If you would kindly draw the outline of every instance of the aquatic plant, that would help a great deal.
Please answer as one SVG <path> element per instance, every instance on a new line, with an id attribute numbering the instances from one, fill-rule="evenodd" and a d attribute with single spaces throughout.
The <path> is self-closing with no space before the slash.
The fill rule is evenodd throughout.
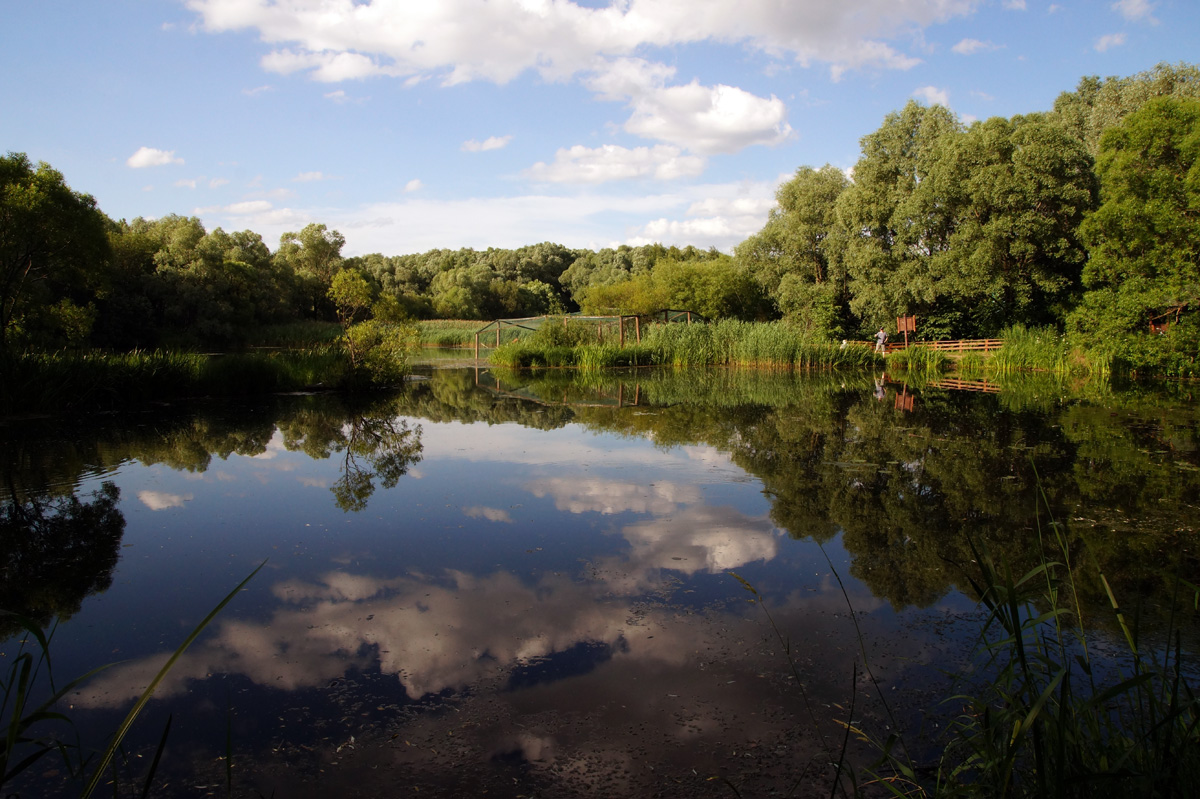
<path id="1" fill-rule="evenodd" d="M 51 644 L 56 624 L 44 628 L 29 618 L 3 610 L 0 614 L 14 621 L 24 632 L 18 651 L 0 684 L 0 719 L 4 732 L 3 746 L 0 750 L 0 788 L 8 785 L 47 755 L 56 753 L 71 778 L 80 779 L 92 771 L 80 795 L 85 799 L 91 796 L 104 777 L 132 726 L 163 680 L 186 651 L 216 617 L 265 565 L 265 560 L 223 598 L 199 623 L 170 656 L 141 694 L 102 750 L 95 755 L 95 766 L 90 766 L 93 755 L 84 751 L 71 720 L 59 707 L 63 699 L 94 676 L 115 664 L 104 664 L 60 686 L 55 683 L 51 662 Z M 160 740 L 140 795 L 147 796 L 165 747 L 170 725 L 169 719 Z M 43 677 L 49 686 L 49 694 L 38 702 L 33 697 Z M 26 650 L 30 638 L 36 646 Z M 116 779 L 112 789 L 117 796 Z"/>
<path id="2" fill-rule="evenodd" d="M 997 562 L 981 544 L 972 543 L 973 563 L 963 571 L 987 614 L 977 639 L 974 669 L 955 676 L 962 690 L 945 701 L 959 709 L 949 726 L 937 764 L 922 768 L 897 750 L 898 733 L 879 743 L 883 758 L 872 774 L 898 796 L 1092 796 L 1097 793 L 1126 796 L 1194 796 L 1200 794 L 1200 701 L 1191 682 L 1197 677 L 1187 661 L 1176 614 L 1172 612 L 1165 632 L 1151 640 L 1126 616 L 1103 574 L 1099 575 L 1125 650 L 1103 656 L 1087 630 L 1075 583 L 1075 567 L 1063 525 L 1050 520 L 1050 541 L 1038 540 L 1046 554 L 1038 565 L 1018 577 L 1005 562 Z M 1195 593 L 1197 588 L 1178 581 L 1177 588 Z"/>

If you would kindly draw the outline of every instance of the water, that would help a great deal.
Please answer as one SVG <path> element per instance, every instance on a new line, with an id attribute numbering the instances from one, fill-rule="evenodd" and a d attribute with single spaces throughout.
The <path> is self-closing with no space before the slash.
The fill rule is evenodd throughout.
<path id="1" fill-rule="evenodd" d="M 966 581 L 975 540 L 1018 567 L 1038 562 L 1037 539 L 1051 517 L 1067 523 L 1072 547 L 1103 565 L 1109 581 L 1151 621 L 1166 616 L 1171 574 L 1198 579 L 1191 527 L 1200 490 L 1196 407 L 1184 388 L 1165 393 L 1023 381 L 993 395 L 854 378 L 709 372 L 571 378 L 440 368 L 398 394 L 353 401 L 329 395 L 270 397 L 247 403 L 186 403 L 114 417 L 10 423 L 3 428 L 4 499 L 38 516 L 19 544 L 8 526 L 3 602 L 43 621 L 63 615 L 52 645 L 58 681 L 119 660 L 71 695 L 69 710 L 87 745 L 99 746 L 171 652 L 220 599 L 261 563 L 267 564 L 175 666 L 131 735 L 118 791 L 135 794 L 169 714 L 173 724 L 156 791 L 163 795 L 226 795 L 230 773 L 234 795 L 714 795 L 787 791 L 825 796 L 847 718 L 882 738 L 899 723 L 919 750 L 945 722 L 946 668 L 965 661 L 980 618 Z M 51 755 L 18 783 L 25 796 L 78 793 Z M 1097 580 L 1080 572 L 1083 602 L 1101 640 L 1112 626 Z M 92 496 L 108 483 L 120 491 L 118 502 Z M 0 647 L 11 663 L 15 639 Z"/>

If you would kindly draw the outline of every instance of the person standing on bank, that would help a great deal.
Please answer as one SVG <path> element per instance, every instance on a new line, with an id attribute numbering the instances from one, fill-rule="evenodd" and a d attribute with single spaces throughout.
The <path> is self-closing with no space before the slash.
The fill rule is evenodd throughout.
<path id="1" fill-rule="evenodd" d="M 881 353 L 885 352 L 884 345 L 887 340 L 888 335 L 882 326 L 875 335 L 876 341 L 875 353 Z"/>

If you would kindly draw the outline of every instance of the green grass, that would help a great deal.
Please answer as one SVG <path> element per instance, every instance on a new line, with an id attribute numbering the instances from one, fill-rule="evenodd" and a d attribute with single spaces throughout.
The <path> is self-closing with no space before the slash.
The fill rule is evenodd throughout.
<path id="1" fill-rule="evenodd" d="M 888 369 L 892 371 L 904 371 L 908 373 L 927 376 L 940 374 L 948 370 L 953 361 L 943 352 L 916 344 L 905 349 L 895 350 L 887 355 L 886 360 Z"/>
<path id="2" fill-rule="evenodd" d="M 724 320 L 711 324 L 651 324 L 643 328 L 641 344 L 634 343 L 628 332 L 624 348 L 610 341 L 597 344 L 594 325 L 545 325 L 532 335 L 494 350 L 488 358 L 491 363 L 512 368 L 553 367 L 599 368 L 633 366 L 669 366 L 681 368 L 716 366 L 734 366 L 773 369 L 827 370 L 869 368 L 884 362 L 868 348 L 858 345 L 843 347 L 837 342 L 808 336 L 783 322 L 753 323 L 734 320 Z"/>
<path id="3" fill-rule="evenodd" d="M 933 764 L 917 764 L 899 751 L 897 733 L 878 743 L 884 756 L 873 775 L 897 797 L 1090 797 L 1101 796 L 1179 797 L 1200 795 L 1200 702 L 1193 685 L 1197 675 L 1181 642 L 1182 620 L 1172 612 L 1166 629 L 1151 636 L 1142 634 L 1117 600 L 1102 573 L 1098 576 L 1108 594 L 1110 619 L 1086 619 L 1077 593 L 1076 572 L 1097 566 L 1070 549 L 1064 527 L 1051 519 L 1036 541 L 1044 554 L 1039 564 L 1023 574 L 1014 574 L 1007 563 L 995 561 L 985 549 L 973 546 L 973 563 L 964 565 L 964 574 L 986 613 L 971 670 L 956 676 L 960 690 L 945 701 L 957 710 L 943 736 L 941 753 Z M 1096 620 L 1104 628 L 1119 630 L 1121 650 L 1101 650 L 1098 636 L 1087 631 Z M 1178 590 L 1195 605 L 1197 588 L 1179 581 Z"/>
<path id="4" fill-rule="evenodd" d="M 75 410 L 109 410 L 147 401 L 200 396 L 240 396 L 320 387 L 335 388 L 348 384 L 349 365 L 339 345 L 305 349 L 213 355 L 161 351 L 120 353 L 28 353 L 10 356 L 0 361 L 0 413 L 15 414 Z"/>

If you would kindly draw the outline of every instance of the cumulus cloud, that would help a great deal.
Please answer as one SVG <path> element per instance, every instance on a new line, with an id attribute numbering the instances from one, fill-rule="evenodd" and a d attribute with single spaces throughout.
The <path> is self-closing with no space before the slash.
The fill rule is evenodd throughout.
<path id="1" fill-rule="evenodd" d="M 917 89 L 913 93 L 913 97 L 923 100 L 930 105 L 940 105 L 949 108 L 949 95 L 947 90 L 938 88 L 933 86 L 925 86 Z"/>
<path id="2" fill-rule="evenodd" d="M 777 97 L 762 98 L 735 87 L 723 85 L 704 86 L 694 81 L 686 85 L 665 87 L 636 96 L 632 101 L 633 113 L 624 126 L 626 130 L 637 135 L 682 146 L 694 152 L 706 155 L 735 152 L 754 144 L 773 145 L 781 143 L 792 137 L 792 130 L 786 120 L 786 107 Z"/>
<path id="3" fill-rule="evenodd" d="M 1112 4 L 1111 8 L 1127 20 L 1134 21 L 1146 21 L 1152 23 L 1157 23 L 1157 19 L 1153 17 L 1152 13 L 1155 3 L 1145 0 L 1118 0 Z"/>
<path id="4" fill-rule="evenodd" d="M 553 164 L 538 162 L 526 171 L 526 176 L 539 181 L 567 183 L 602 183 L 608 181 L 648 177 L 664 180 L 695 176 L 702 173 L 706 162 L 703 157 L 686 155 L 678 147 L 659 145 L 652 148 L 645 147 L 629 148 L 612 145 L 593 148 L 577 146 L 558 150 Z"/>
<path id="5" fill-rule="evenodd" d="M 184 160 L 175 156 L 175 150 L 167 151 L 143 146 L 127 159 L 126 164 L 132 168 L 143 168 L 173 164 L 183 164 Z"/>
<path id="6" fill-rule="evenodd" d="M 479 152 L 500 149 L 504 148 L 514 138 L 510 135 L 497 137 L 497 136 L 490 137 L 481 142 L 472 139 L 463 143 L 461 150 L 468 152 Z"/>
<path id="7" fill-rule="evenodd" d="M 1098 52 L 1105 52 L 1111 48 L 1120 46 L 1125 44 L 1127 38 L 1125 33 L 1118 33 L 1101 36 L 1094 45 L 1094 49 Z"/>
<path id="8" fill-rule="evenodd" d="M 411 179 L 404 185 L 404 193 L 410 193 L 415 192 L 423 188 L 423 184 L 421 180 L 417 179 Z"/>
<path id="9" fill-rule="evenodd" d="M 972 13 L 982 0 L 846 0 L 840 3 L 779 3 L 775 0 L 744 0 L 738 3 L 696 5 L 658 0 L 633 0 L 593 9 L 574 2 L 527 2 L 523 0 L 449 0 L 417 6 L 398 0 L 329 3 L 316 0 L 237 2 L 230 0 L 189 0 L 188 6 L 199 15 L 202 29 L 211 32 L 253 30 L 275 49 L 263 57 L 263 68 L 283 74 L 306 70 L 316 80 L 335 81 L 385 75 L 405 77 L 437 75 L 445 85 L 480 79 L 503 83 L 530 69 L 554 80 L 593 69 L 596 59 L 618 58 L 648 47 L 668 47 L 707 41 L 747 46 L 778 58 L 828 63 L 838 70 L 868 66 L 905 69 L 918 61 L 897 51 L 885 40 Z"/>

